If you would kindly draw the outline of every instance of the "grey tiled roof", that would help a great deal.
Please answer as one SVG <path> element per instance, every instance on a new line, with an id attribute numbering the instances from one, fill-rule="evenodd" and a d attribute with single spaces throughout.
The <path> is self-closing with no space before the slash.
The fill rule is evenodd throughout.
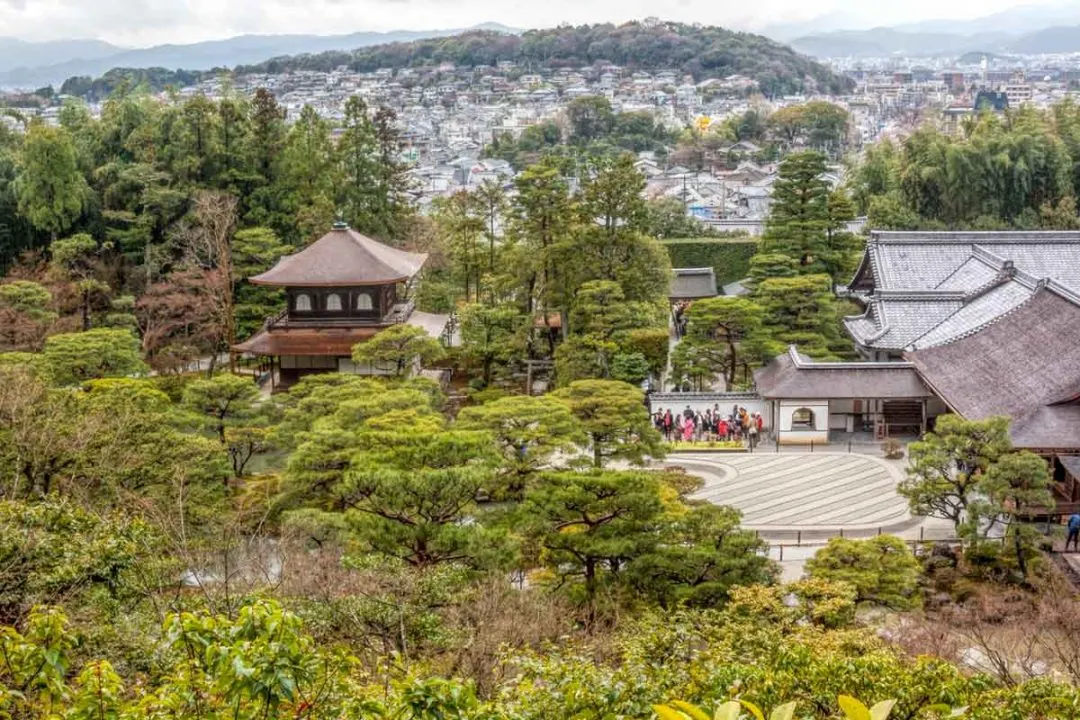
<path id="1" fill-rule="evenodd" d="M 926 383 L 952 408 L 966 418 L 974 420 L 1004 414 L 1012 419 L 1011 434 L 1016 446 L 1030 448 L 1080 448 L 1080 406 L 1076 401 L 1080 386 L 1080 309 L 1077 296 L 1054 282 L 1037 290 L 1030 299 L 974 333 L 947 343 L 906 353 Z"/>
<path id="2" fill-rule="evenodd" d="M 1010 261 L 1020 270 L 1041 278 L 1053 278 L 1080 291 L 1080 232 L 874 232 L 866 250 L 871 253 L 876 287 L 880 289 L 932 289 L 941 286 L 973 256 L 984 258 L 987 263 Z M 973 289 L 984 282 L 983 275 L 971 277 L 965 289 Z M 956 289 L 961 278 L 957 278 L 946 286 Z"/>
<path id="3" fill-rule="evenodd" d="M 1014 281 L 1009 281 L 992 289 L 962 305 L 925 334 L 911 340 L 908 344 L 914 349 L 931 347 L 949 342 L 976 331 L 1030 299 L 1034 290 Z"/>
<path id="4" fill-rule="evenodd" d="M 870 291 L 865 315 L 845 319 L 845 324 L 855 340 L 864 347 L 885 350 L 932 347 L 969 335 L 1022 304 L 1046 281 L 1055 281 L 1066 289 L 1080 294 L 1080 232 L 959 232 L 875 232 L 868 243 L 863 268 L 853 284 Z"/>
<path id="5" fill-rule="evenodd" d="M 940 295 L 934 295 L 926 297 L 872 298 L 866 315 L 846 319 L 847 327 L 859 343 L 881 349 L 903 349 L 915 340 L 923 336 L 963 306 L 962 300 L 955 298 L 949 299 Z"/>
<path id="6" fill-rule="evenodd" d="M 1001 269 L 993 266 L 984 259 L 972 254 L 959 267 L 935 287 L 940 290 L 965 290 L 980 287 L 994 280 Z"/>
<path id="7" fill-rule="evenodd" d="M 921 246 L 909 245 L 890 246 L 872 241 L 867 251 L 876 254 L 874 265 L 876 285 L 882 289 L 929 290 L 937 287 L 971 256 L 972 245 L 968 244 Z"/>

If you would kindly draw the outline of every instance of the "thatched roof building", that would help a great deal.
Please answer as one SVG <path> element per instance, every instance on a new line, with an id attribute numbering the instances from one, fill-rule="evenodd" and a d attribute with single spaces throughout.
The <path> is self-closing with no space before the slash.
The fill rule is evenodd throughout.
<path id="1" fill-rule="evenodd" d="M 795 346 L 791 346 L 787 353 L 778 356 L 767 365 L 755 372 L 755 385 L 764 399 L 791 398 L 832 400 L 869 398 L 888 399 L 917 399 L 931 397 L 932 393 L 921 381 L 912 364 L 904 362 L 817 362 L 798 352 Z"/>

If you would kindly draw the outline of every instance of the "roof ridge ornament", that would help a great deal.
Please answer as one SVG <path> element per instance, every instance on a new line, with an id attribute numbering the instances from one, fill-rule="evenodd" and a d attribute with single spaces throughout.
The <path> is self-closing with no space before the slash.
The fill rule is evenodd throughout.
<path id="1" fill-rule="evenodd" d="M 338 211 L 336 219 L 332 226 L 332 230 L 346 230 L 350 229 L 349 225 L 344 219 L 343 212 Z"/>

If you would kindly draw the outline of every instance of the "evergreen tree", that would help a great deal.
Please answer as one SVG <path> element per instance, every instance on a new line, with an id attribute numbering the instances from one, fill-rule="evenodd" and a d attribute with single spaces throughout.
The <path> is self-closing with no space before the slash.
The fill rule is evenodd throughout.
<path id="1" fill-rule="evenodd" d="M 33 122 L 27 130 L 19 160 L 19 172 L 15 182 L 15 190 L 19 211 L 36 229 L 49 233 L 53 241 L 61 233 L 69 229 L 81 215 L 88 202 L 90 190 L 79 168 L 77 150 L 67 129 L 49 126 L 41 122 Z"/>
<path id="2" fill-rule="evenodd" d="M 688 326 L 687 335 L 683 342 L 691 345 L 706 346 L 723 357 L 722 367 L 728 389 L 734 388 L 739 364 L 756 363 L 761 360 L 761 330 L 764 314 L 763 308 L 748 298 L 717 297 L 696 301 L 688 312 Z"/>
<path id="3" fill-rule="evenodd" d="M 331 139 L 329 126 L 311 106 L 305 106 L 289 131 L 281 157 L 279 183 L 281 187 L 280 193 L 284 206 L 296 214 L 296 239 L 301 246 L 315 239 L 329 228 L 335 215 L 335 199 L 339 182 L 339 169 L 335 148 Z"/>
<path id="4" fill-rule="evenodd" d="M 826 258 L 828 254 L 827 235 L 830 225 L 828 201 L 830 191 L 828 182 L 822 177 L 826 170 L 825 156 L 815 151 L 808 151 L 788 156 L 780 166 L 779 176 L 773 186 L 772 203 L 763 238 L 763 251 L 785 255 L 795 260 L 799 274 L 812 274 L 828 270 Z"/>
<path id="5" fill-rule="evenodd" d="M 831 359 L 850 351 L 850 343 L 842 332 L 837 304 L 830 276 L 818 274 L 765 279 L 756 287 L 754 299 L 764 311 L 762 330 L 769 342 L 764 351 L 771 355 L 781 353 L 787 345 L 796 344 L 801 352 L 818 359 Z"/>
<path id="6" fill-rule="evenodd" d="M 338 141 L 338 150 L 342 165 L 342 181 L 339 192 L 338 205 L 351 226 L 362 232 L 371 233 L 381 233 L 386 231 L 384 219 L 378 216 L 384 204 L 378 196 L 381 190 L 379 179 L 379 145 L 374 126 L 368 115 L 368 109 L 362 98 L 353 95 L 345 102 L 343 131 Z"/>

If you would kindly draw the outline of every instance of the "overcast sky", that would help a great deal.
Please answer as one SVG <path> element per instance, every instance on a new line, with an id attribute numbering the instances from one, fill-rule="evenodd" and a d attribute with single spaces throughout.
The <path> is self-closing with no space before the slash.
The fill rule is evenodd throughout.
<path id="1" fill-rule="evenodd" d="M 797 22 L 829 13 L 842 13 L 848 26 L 865 26 L 941 18 L 972 18 L 1024 3 L 1013 0 L 905 0 L 901 2 L 854 0 L 607 0 L 546 0 L 542 1 L 494 0 L 0 0 L 0 34 L 30 40 L 66 38 L 97 38 L 128 46 L 194 42 L 249 33 L 304 33 L 335 34 L 365 30 L 458 28 L 491 21 L 522 28 L 553 26 L 559 24 L 626 20 L 657 16 L 667 19 L 754 30 L 774 24 Z"/>

